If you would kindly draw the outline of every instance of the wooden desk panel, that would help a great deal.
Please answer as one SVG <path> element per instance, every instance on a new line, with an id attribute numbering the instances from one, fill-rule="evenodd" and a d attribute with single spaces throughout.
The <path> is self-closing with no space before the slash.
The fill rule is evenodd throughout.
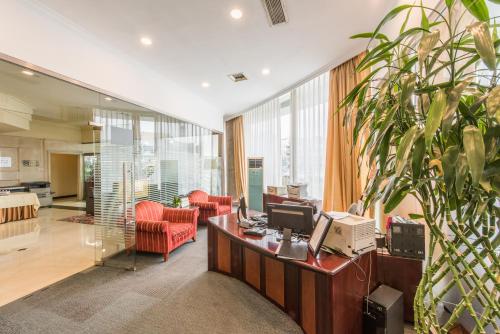
<path id="1" fill-rule="evenodd" d="M 227 273 L 231 273 L 231 248 L 230 239 L 220 232 L 217 232 L 217 270 Z"/>
<path id="2" fill-rule="evenodd" d="M 247 248 L 244 248 L 244 261 L 245 281 L 256 289 L 260 291 L 260 282 L 261 278 L 260 267 L 260 254 Z"/>
<path id="3" fill-rule="evenodd" d="M 423 261 L 418 259 L 405 258 L 391 255 L 387 253 L 383 253 L 379 252 L 377 255 L 377 266 L 378 270 L 377 279 L 381 283 L 392 287 L 403 292 L 404 316 L 404 320 L 408 322 L 414 322 L 414 310 L 413 303 L 418 285 L 423 275 Z"/>
<path id="4" fill-rule="evenodd" d="M 368 290 L 368 281 L 358 281 L 355 275 L 362 276 L 358 267 L 346 258 L 322 252 L 314 259 L 310 253 L 306 262 L 277 259 L 274 254 L 278 244 L 274 234 L 258 237 L 244 235 L 236 222 L 236 214 L 210 218 L 208 226 L 208 266 L 210 270 L 230 275 L 245 282 L 271 301 L 285 312 L 301 326 L 306 334 L 328 334 L 361 333 L 362 299 Z M 374 286 L 376 279 L 376 267 L 375 252 L 372 252 L 372 262 L 367 253 L 355 261 L 367 274 L 371 265 L 373 279 L 370 289 Z"/>
<path id="5" fill-rule="evenodd" d="M 338 328 L 343 328 L 346 333 L 358 333 L 362 332 L 362 324 L 363 318 L 362 313 L 359 312 L 359 308 L 363 306 L 363 297 L 367 295 L 371 291 L 375 288 L 377 281 L 377 269 L 376 265 L 377 259 L 375 250 L 356 260 L 356 262 L 360 267 L 354 265 L 346 268 L 333 277 L 332 302 L 333 302 L 332 309 L 333 324 Z M 370 291 L 368 289 L 368 281 L 370 281 Z"/>
<path id="6" fill-rule="evenodd" d="M 316 291 L 315 282 L 315 276 L 314 272 L 307 270 L 300 270 L 301 274 L 301 297 L 302 302 L 301 315 L 301 319 L 302 327 L 306 333 L 316 334 L 316 318 L 315 297 L 315 289 Z"/>
<path id="7" fill-rule="evenodd" d="M 283 307 L 285 306 L 285 283 L 284 266 L 283 262 L 278 261 L 273 259 L 269 257 L 265 257 L 265 264 L 266 296 L 278 304 Z"/>

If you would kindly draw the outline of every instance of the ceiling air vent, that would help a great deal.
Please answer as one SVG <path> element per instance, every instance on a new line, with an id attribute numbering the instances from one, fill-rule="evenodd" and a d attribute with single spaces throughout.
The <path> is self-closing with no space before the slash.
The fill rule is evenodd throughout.
<path id="1" fill-rule="evenodd" d="M 269 20 L 272 26 L 285 23 L 287 22 L 287 17 L 285 13 L 285 9 L 284 7 L 283 0 L 262 0 Z"/>
<path id="2" fill-rule="evenodd" d="M 237 82 L 248 80 L 248 78 L 242 73 L 234 73 L 227 76 L 232 80 L 232 81 Z"/>

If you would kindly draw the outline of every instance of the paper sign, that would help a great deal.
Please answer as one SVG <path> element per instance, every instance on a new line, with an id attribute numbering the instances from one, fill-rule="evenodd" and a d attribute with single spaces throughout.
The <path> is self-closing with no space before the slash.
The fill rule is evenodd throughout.
<path id="1" fill-rule="evenodd" d="M 0 157 L 0 168 L 11 168 L 12 166 L 12 158 L 10 157 Z"/>

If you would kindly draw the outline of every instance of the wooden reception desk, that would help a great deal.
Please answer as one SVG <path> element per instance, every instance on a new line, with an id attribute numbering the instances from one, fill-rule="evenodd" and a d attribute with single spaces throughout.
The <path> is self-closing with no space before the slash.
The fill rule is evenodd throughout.
<path id="1" fill-rule="evenodd" d="M 209 218 L 208 231 L 208 269 L 231 276 L 248 284 L 284 311 L 301 326 L 306 334 L 341 333 L 362 333 L 362 299 L 367 293 L 371 265 L 371 276 L 370 289 L 374 288 L 377 276 L 376 271 L 377 260 L 375 251 L 352 260 L 355 264 L 346 258 L 321 251 L 315 259 L 309 252 L 307 262 L 277 259 L 274 255 L 278 242 L 275 235 L 270 232 L 265 237 L 245 236 L 242 229 L 238 227 L 236 214 Z M 254 321 L 259 321 L 258 316 Z"/>

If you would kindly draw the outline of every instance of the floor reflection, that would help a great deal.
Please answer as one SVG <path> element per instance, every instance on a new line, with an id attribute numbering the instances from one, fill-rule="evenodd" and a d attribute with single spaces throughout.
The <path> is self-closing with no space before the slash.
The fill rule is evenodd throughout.
<path id="1" fill-rule="evenodd" d="M 0 224 L 0 255 L 27 248 L 31 245 L 36 243 L 38 240 L 41 228 L 39 224 L 31 220 L 26 220 L 24 221 L 19 221 Z"/>
<path id="2" fill-rule="evenodd" d="M 88 268 L 95 264 L 96 251 L 95 230 L 95 225 L 61 221 L 58 220 L 76 215 L 74 210 L 47 208 L 41 208 L 37 218 L 0 224 L 0 276 L 0 306 L 32 293 L 47 286 Z"/>

